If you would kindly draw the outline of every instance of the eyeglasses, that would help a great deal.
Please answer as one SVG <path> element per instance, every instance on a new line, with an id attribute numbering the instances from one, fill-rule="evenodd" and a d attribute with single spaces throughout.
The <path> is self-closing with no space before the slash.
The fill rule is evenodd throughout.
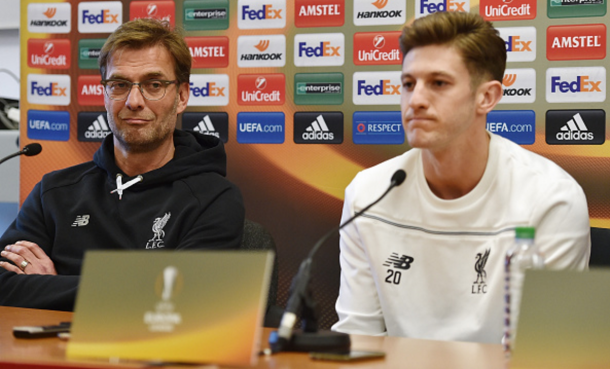
<path id="1" fill-rule="evenodd" d="M 135 84 L 138 87 L 144 98 L 150 101 L 156 101 L 164 98 L 168 85 L 180 83 L 176 80 L 170 81 L 166 80 L 152 79 L 137 83 L 118 79 L 110 79 L 106 80 L 102 80 L 101 83 L 104 87 L 105 92 L 108 97 L 113 100 L 118 101 L 126 100 Z"/>

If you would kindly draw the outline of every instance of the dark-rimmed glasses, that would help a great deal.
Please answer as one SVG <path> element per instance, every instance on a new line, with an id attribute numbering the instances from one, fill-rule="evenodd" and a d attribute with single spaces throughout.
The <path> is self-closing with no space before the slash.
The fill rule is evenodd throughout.
<path id="1" fill-rule="evenodd" d="M 171 81 L 156 79 L 152 79 L 141 82 L 131 82 L 126 80 L 116 79 L 101 80 L 101 83 L 104 87 L 104 90 L 106 94 L 111 100 L 120 101 L 126 100 L 130 93 L 134 85 L 138 86 L 141 93 L 144 98 L 150 101 L 155 101 L 160 100 L 165 96 L 168 85 L 180 83 L 176 80 Z"/>

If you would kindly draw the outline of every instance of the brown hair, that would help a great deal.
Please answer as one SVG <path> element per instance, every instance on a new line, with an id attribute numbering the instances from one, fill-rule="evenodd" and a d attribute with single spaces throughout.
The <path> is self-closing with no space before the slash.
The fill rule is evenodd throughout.
<path id="1" fill-rule="evenodd" d="M 174 59 L 174 70 L 177 80 L 181 83 L 189 83 L 192 59 L 189 49 L 180 30 L 176 29 L 171 30 L 168 22 L 159 20 L 142 18 L 124 23 L 109 36 L 102 48 L 98 60 L 102 79 L 106 79 L 106 72 L 108 63 L 113 54 L 120 49 L 134 49 L 136 50 L 161 45 L 167 49 Z"/>
<path id="2" fill-rule="evenodd" d="M 502 83 L 506 64 L 506 48 L 504 40 L 499 36 L 499 32 L 487 21 L 477 14 L 461 12 L 438 12 L 416 20 L 409 26 L 404 27 L 400 40 L 400 44 L 403 57 L 413 48 L 434 45 L 445 45 L 453 47 L 461 54 L 466 67 L 470 74 L 473 87 L 486 80 L 496 80 Z"/>

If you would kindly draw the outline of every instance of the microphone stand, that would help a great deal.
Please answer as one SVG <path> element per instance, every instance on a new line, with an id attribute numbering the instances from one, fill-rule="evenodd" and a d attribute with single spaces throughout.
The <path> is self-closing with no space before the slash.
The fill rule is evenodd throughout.
<path id="1" fill-rule="evenodd" d="M 351 341 L 349 335 L 345 333 L 332 331 L 318 331 L 317 306 L 311 288 L 311 267 L 315 253 L 328 238 L 336 232 L 349 224 L 385 197 L 391 190 L 404 182 L 407 174 L 402 170 L 397 170 L 392 177 L 390 185 L 378 199 L 361 210 L 349 219 L 339 226 L 334 228 L 323 236 L 314 246 L 307 257 L 300 265 L 299 270 L 292 281 L 288 302 L 278 330 L 272 332 L 269 338 L 269 343 L 273 353 L 284 351 L 308 352 L 315 351 L 330 351 L 344 353 L 350 353 Z M 299 308 L 301 309 L 302 332 L 293 332 L 293 327 L 296 321 Z"/>

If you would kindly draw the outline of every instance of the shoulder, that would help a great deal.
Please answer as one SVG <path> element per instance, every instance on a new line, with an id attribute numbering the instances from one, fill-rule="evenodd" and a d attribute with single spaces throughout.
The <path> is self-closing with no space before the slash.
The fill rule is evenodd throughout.
<path id="1" fill-rule="evenodd" d="M 44 175 L 40 183 L 42 193 L 57 188 L 70 186 L 78 183 L 90 175 L 99 173 L 99 167 L 92 161 L 91 161 L 66 168 L 50 172 Z"/>
<path id="2" fill-rule="evenodd" d="M 380 163 L 372 167 L 365 169 L 358 173 L 350 185 L 359 186 L 372 186 L 389 185 L 392 177 L 395 172 L 400 169 L 404 170 L 407 174 L 407 176 L 411 176 L 415 174 L 418 163 L 419 163 L 420 153 L 420 149 L 410 149 L 409 151 Z"/>

